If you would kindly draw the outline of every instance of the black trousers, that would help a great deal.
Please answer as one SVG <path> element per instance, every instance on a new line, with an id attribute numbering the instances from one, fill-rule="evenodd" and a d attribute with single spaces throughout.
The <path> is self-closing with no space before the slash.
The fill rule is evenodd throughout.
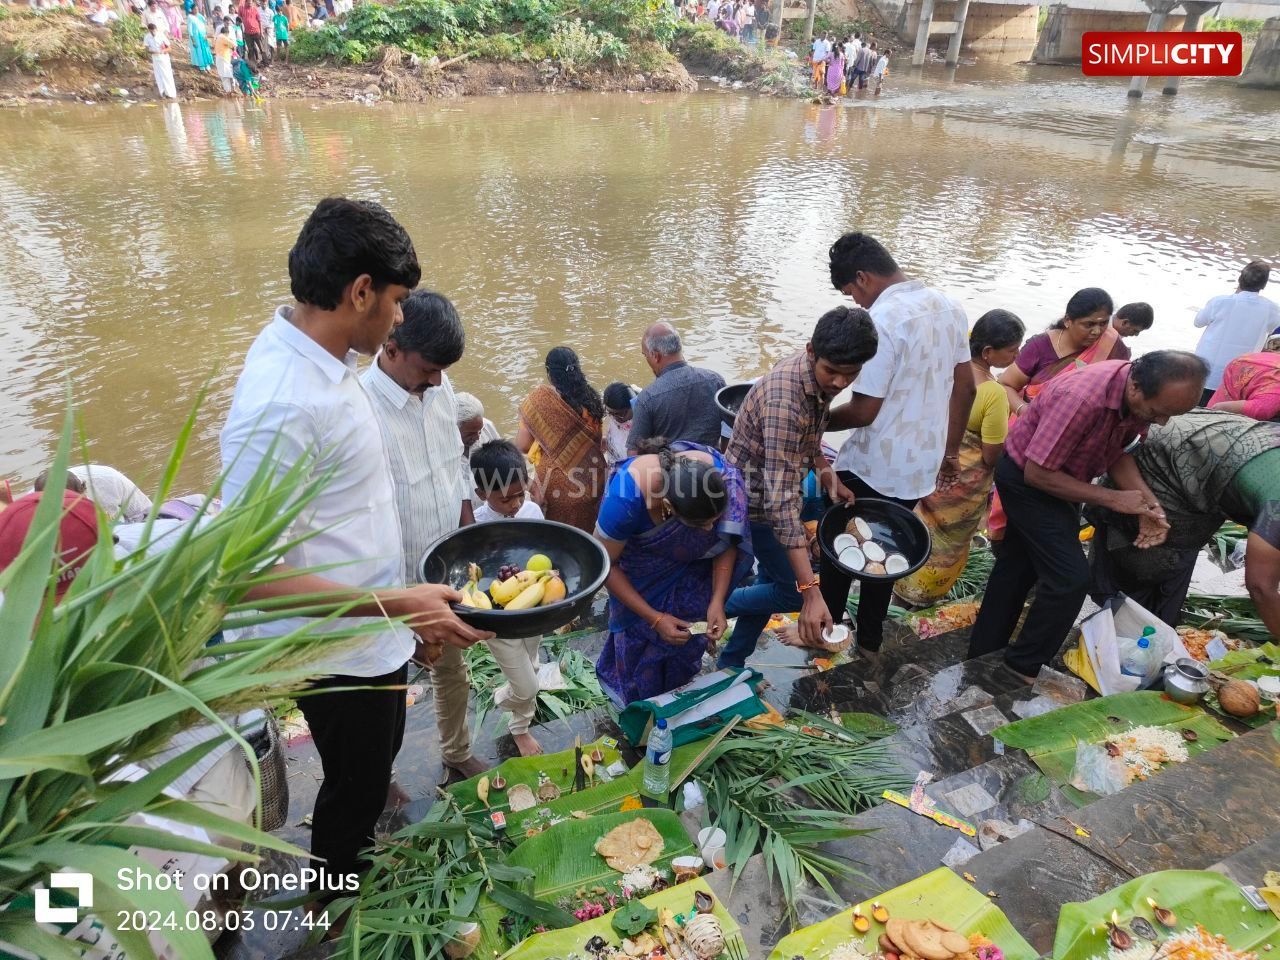
<path id="1" fill-rule="evenodd" d="M 971 636 L 969 658 L 977 657 L 1007 647 L 1005 662 L 1018 673 L 1032 677 L 1059 652 L 1082 606 L 1089 583 L 1089 568 L 1079 541 L 1079 507 L 1027 485 L 1022 470 L 1006 454 L 996 466 L 995 481 L 1007 518 L 1006 535 L 993 568 Z M 1036 586 L 1036 595 L 1016 644 L 1009 644 L 1031 587 Z"/>
<path id="2" fill-rule="evenodd" d="M 268 48 L 266 43 L 264 34 L 246 34 L 245 37 L 247 58 L 252 66 L 257 69 L 267 62 L 269 58 Z"/>
<path id="3" fill-rule="evenodd" d="M 860 588 L 857 618 L 857 644 L 859 648 L 875 651 L 879 650 L 883 642 L 884 625 L 892 598 L 893 582 L 863 581 Z M 821 592 L 835 623 L 840 623 L 846 609 L 853 577 L 845 572 L 823 554 L 820 563 Z M 900 504 L 908 509 L 913 509 L 918 501 L 895 498 L 878 492 L 853 473 L 841 471 L 837 477 L 858 497 L 873 497 L 887 500 Z"/>
<path id="4" fill-rule="evenodd" d="M 372 844 L 375 826 L 386 805 L 394 760 L 402 744 L 406 715 L 407 663 L 396 671 L 377 677 L 329 676 L 312 683 L 312 690 L 346 687 L 369 687 L 380 688 L 313 693 L 297 698 L 321 759 L 324 778 L 316 799 L 312 820 L 311 853 L 326 862 L 313 865 L 322 872 L 337 875 L 362 872 L 368 866 L 361 853 Z M 401 689 L 386 689 L 397 684 Z"/>

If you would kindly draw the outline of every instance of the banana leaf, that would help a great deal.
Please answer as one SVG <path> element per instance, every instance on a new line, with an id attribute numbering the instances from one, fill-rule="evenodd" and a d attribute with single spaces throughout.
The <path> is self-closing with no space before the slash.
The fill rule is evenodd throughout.
<path id="1" fill-rule="evenodd" d="M 1255 680 L 1262 676 L 1280 674 L 1280 644 L 1272 642 L 1259 646 L 1233 651 L 1209 664 L 1210 669 L 1236 679 Z M 1256 729 L 1277 718 L 1277 712 L 1273 705 L 1263 701 L 1261 710 L 1251 718 L 1232 718 L 1240 723 Z M 1205 704 L 1217 712 L 1225 714 L 1220 706 L 1216 693 L 1211 690 L 1205 697 Z"/>
<path id="2" fill-rule="evenodd" d="M 1189 756 L 1196 756 L 1234 737 L 1230 731 L 1199 708 L 1177 704 L 1154 691 L 1140 691 L 1103 697 L 1066 706 L 1047 714 L 1018 721 L 993 730 L 992 736 L 1007 746 L 1023 749 L 1040 770 L 1079 808 L 1099 798 L 1071 786 L 1078 742 L 1101 743 L 1111 736 L 1141 726 L 1161 726 L 1194 731 L 1199 739 L 1186 744 Z"/>
<path id="3" fill-rule="evenodd" d="M 890 916 L 910 920 L 931 919 L 944 924 L 967 936 L 981 934 L 999 947 L 1007 960 L 1036 960 L 1038 954 L 1015 929 L 1005 915 L 988 898 L 947 868 L 940 868 L 861 904 L 861 912 L 870 920 L 874 901 L 888 909 Z M 860 940 L 867 955 L 878 954 L 877 939 L 885 928 L 873 920 L 869 933 L 858 935 L 852 927 L 852 907 L 823 921 L 792 933 L 780 941 L 769 956 L 769 960 L 791 960 L 795 956 L 820 957 L 842 944 L 855 939 Z"/>
<path id="4" fill-rule="evenodd" d="M 641 810 L 603 814 L 585 819 L 571 819 L 555 825 L 524 843 L 507 857 L 508 865 L 534 871 L 533 892 L 537 898 L 554 902 L 562 896 L 572 895 L 576 889 L 602 886 L 616 894 L 621 874 L 611 868 L 594 849 L 597 840 L 615 827 L 639 819 L 649 820 L 664 839 L 663 851 L 653 866 L 662 869 L 668 868 L 672 858 L 694 854 L 694 845 L 678 815 L 669 809 L 647 808 Z"/>
<path id="5" fill-rule="evenodd" d="M 1179 932 L 1200 923 L 1211 933 L 1223 935 L 1230 947 L 1239 950 L 1256 950 L 1266 943 L 1280 943 L 1280 921 L 1269 911 L 1257 911 L 1247 903 L 1236 884 L 1224 875 L 1210 871 L 1171 870 L 1144 875 L 1085 903 L 1067 903 L 1061 908 L 1052 956 L 1054 960 L 1088 960 L 1096 956 L 1106 956 L 1108 951 L 1107 932 L 1104 923 L 1116 911 L 1123 927 L 1136 915 L 1148 920 L 1157 931 L 1164 932 L 1147 903 L 1148 898 L 1176 914 L 1176 928 Z"/>
<path id="6" fill-rule="evenodd" d="M 488 801 L 490 810 L 509 811 L 508 795 L 511 788 L 520 783 L 527 784 L 536 795 L 539 783 L 539 773 L 544 772 L 561 790 L 562 798 L 572 792 L 575 780 L 575 756 L 573 748 L 557 753 L 526 757 L 513 757 L 482 775 L 492 781 L 495 775 L 500 773 L 507 783 L 503 791 L 494 790 L 491 784 Z M 451 785 L 447 789 L 463 807 L 482 807 L 476 792 L 480 776 Z M 583 746 L 583 755 L 588 755 L 598 746 L 606 759 L 597 768 L 596 783 L 600 783 L 599 770 L 622 758 L 615 746 L 610 746 L 602 739 Z"/>
<path id="7" fill-rule="evenodd" d="M 549 931 L 531 936 L 504 954 L 501 960 L 545 960 L 549 958 L 585 954 L 584 945 L 594 936 L 600 936 L 611 946 L 619 947 L 621 939 L 611 926 L 613 913 L 569 928 Z M 713 895 L 704 878 L 699 878 L 643 898 L 641 902 L 654 911 L 670 909 L 673 913 L 687 915 L 692 911 L 695 892 L 700 891 Z M 746 956 L 746 950 L 737 923 L 716 897 L 714 912 L 721 925 L 729 948 L 723 956 Z"/>
<path id="8" fill-rule="evenodd" d="M 507 814 L 507 837 L 517 845 L 527 841 L 526 832 L 535 822 L 547 819 L 566 818 L 577 812 L 591 814 L 617 811 L 623 802 L 629 798 L 638 798 L 643 776 L 643 767 L 638 765 L 624 775 L 602 783 L 597 777 L 596 786 L 577 792 L 564 794 L 556 800 L 544 803 L 540 802 L 534 807 L 523 811 Z"/>

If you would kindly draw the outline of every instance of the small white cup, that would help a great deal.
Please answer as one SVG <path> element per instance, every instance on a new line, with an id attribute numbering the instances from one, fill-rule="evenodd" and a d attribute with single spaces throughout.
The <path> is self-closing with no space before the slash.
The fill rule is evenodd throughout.
<path id="1" fill-rule="evenodd" d="M 710 870 L 724 870 L 727 864 L 726 855 L 726 851 L 724 846 L 718 846 L 713 848 L 709 847 L 704 849 L 703 854 L 703 862 Z"/>

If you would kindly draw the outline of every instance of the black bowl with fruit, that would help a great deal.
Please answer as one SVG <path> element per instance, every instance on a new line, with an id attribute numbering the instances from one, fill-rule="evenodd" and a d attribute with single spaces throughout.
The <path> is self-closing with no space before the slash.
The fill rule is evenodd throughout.
<path id="1" fill-rule="evenodd" d="M 502 637 L 517 638 L 536 636 L 555 631 L 584 613 L 607 576 L 610 564 L 604 548 L 594 537 L 568 525 L 546 520 L 509 519 L 463 527 L 433 544 L 424 555 L 419 567 L 423 583 L 445 583 L 462 591 L 472 582 L 473 564 L 481 573 L 473 588 L 483 593 L 493 609 L 457 604 L 452 608 L 464 622 Z M 498 598 L 508 597 L 514 587 L 504 575 L 526 570 L 536 556 L 535 568 L 525 580 L 540 580 L 544 597 L 556 574 L 564 586 L 564 596 L 519 609 L 502 609 L 494 599 L 493 589 L 498 586 Z M 534 586 L 529 581 L 520 586 Z"/>

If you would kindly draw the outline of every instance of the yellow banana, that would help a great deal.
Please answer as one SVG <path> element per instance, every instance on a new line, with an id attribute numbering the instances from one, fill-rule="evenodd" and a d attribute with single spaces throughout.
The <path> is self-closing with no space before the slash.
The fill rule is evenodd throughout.
<path id="1" fill-rule="evenodd" d="M 521 593 L 506 605 L 505 610 L 523 610 L 530 609 L 539 605 L 543 598 L 546 585 L 541 579 L 523 589 Z"/>
<path id="2" fill-rule="evenodd" d="M 494 601 L 500 606 L 504 607 L 519 595 L 519 593 L 528 585 L 513 577 L 504 581 L 495 581 L 490 590 Z"/>
<path id="3" fill-rule="evenodd" d="M 526 570 L 521 570 L 514 578 L 526 586 L 535 582 L 543 577 L 544 573 L 536 571 Z"/>
<path id="4" fill-rule="evenodd" d="M 476 587 L 470 591 L 470 601 L 469 605 L 478 609 L 491 610 L 492 604 L 488 595 Z"/>
<path id="5" fill-rule="evenodd" d="M 461 592 L 463 596 L 462 605 L 478 609 L 492 609 L 492 604 L 486 593 L 478 589 L 478 582 L 482 575 L 482 570 L 476 563 L 470 563 L 468 570 L 469 581 L 462 587 Z"/>
<path id="6" fill-rule="evenodd" d="M 564 599 L 567 593 L 567 589 L 563 580 L 558 577 L 553 577 L 546 582 L 545 592 L 541 601 L 541 605 L 549 605 L 560 601 Z"/>

